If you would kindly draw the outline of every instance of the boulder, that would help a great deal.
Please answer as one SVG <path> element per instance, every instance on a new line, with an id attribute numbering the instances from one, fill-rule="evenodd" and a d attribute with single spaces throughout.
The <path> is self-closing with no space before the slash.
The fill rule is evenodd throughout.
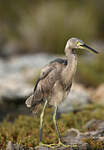
<path id="1" fill-rule="evenodd" d="M 97 102 L 98 103 L 104 104 L 104 84 L 102 84 L 99 86 L 94 90 L 93 89 L 92 96 L 93 101 Z"/>
<path id="2" fill-rule="evenodd" d="M 25 101 L 26 98 L 32 93 L 35 81 L 39 74 L 40 70 L 40 68 L 46 64 L 53 59 L 54 56 L 48 55 L 49 54 L 45 54 L 39 53 L 41 54 L 30 55 L 16 56 L 11 58 L 7 60 L 0 59 L 0 103 L 2 103 L 8 101 L 19 103 Z"/>
<path id="3" fill-rule="evenodd" d="M 77 107 L 79 109 L 81 109 L 90 103 L 91 103 L 91 99 L 89 94 L 87 90 L 88 89 L 86 89 L 80 84 L 73 83 L 72 88 L 68 96 L 65 101 L 63 101 L 62 105 L 61 103 L 58 109 L 59 114 L 60 113 L 64 113 L 68 112 L 73 111 L 76 109 L 77 111 Z"/>

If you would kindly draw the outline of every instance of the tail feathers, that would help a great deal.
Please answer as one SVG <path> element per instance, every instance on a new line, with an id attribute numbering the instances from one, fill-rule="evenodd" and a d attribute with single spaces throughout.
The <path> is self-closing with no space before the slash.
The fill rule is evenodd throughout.
<path id="1" fill-rule="evenodd" d="M 31 108 L 32 107 L 33 95 L 31 95 L 26 101 L 25 103 L 27 107 Z"/>
<path id="2" fill-rule="evenodd" d="M 34 115 L 38 115 L 40 111 L 41 106 L 41 102 L 40 104 L 37 104 L 31 108 L 31 110 Z"/>
<path id="3" fill-rule="evenodd" d="M 37 115 L 39 112 L 41 106 L 41 102 L 39 100 L 38 103 L 33 103 L 34 99 L 34 96 L 32 94 L 26 101 L 25 103 L 28 108 L 30 108 L 30 110 L 34 113 L 32 114 Z"/>

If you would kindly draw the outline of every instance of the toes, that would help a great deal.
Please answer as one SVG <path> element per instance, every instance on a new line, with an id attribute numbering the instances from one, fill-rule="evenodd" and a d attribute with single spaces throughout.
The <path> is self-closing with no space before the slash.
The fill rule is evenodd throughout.
<path id="1" fill-rule="evenodd" d="M 52 149 L 54 149 L 54 147 L 50 144 L 45 144 L 41 142 L 40 142 L 38 147 L 42 146 L 43 147 L 48 147 Z"/>
<path id="2" fill-rule="evenodd" d="M 38 147 L 42 146 L 43 147 L 48 147 L 52 149 L 57 148 L 55 147 L 60 147 L 60 146 L 68 148 L 68 147 L 75 148 L 78 146 L 76 145 L 66 145 L 59 141 L 59 143 L 57 144 L 45 144 L 41 142 L 40 141 L 39 146 L 36 147 Z"/>

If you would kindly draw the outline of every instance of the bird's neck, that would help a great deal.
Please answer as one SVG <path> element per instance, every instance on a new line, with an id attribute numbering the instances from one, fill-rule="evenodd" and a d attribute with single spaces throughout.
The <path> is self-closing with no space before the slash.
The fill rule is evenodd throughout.
<path id="1" fill-rule="evenodd" d="M 67 59 L 68 64 L 67 65 L 63 71 L 63 73 L 62 73 L 65 84 L 69 84 L 71 82 L 76 71 L 77 63 L 77 59 L 76 54 L 75 54 L 73 49 L 66 48 L 65 51 Z"/>
<path id="2" fill-rule="evenodd" d="M 77 57 L 75 53 L 74 49 L 69 48 L 65 48 L 65 53 L 67 58 L 68 64 L 67 66 L 70 68 L 74 63 L 75 65 L 76 60 L 77 62 Z"/>
<path id="3" fill-rule="evenodd" d="M 74 53 L 74 49 L 68 48 L 66 46 L 65 51 L 65 53 L 68 60 L 72 58 L 71 56 L 74 56 L 72 55 L 76 56 L 75 51 Z"/>

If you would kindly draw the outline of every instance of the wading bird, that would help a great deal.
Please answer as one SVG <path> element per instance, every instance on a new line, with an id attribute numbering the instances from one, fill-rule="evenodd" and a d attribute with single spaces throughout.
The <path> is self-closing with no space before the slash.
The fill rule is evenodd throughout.
<path id="1" fill-rule="evenodd" d="M 88 46 L 81 40 L 77 38 L 70 38 L 67 42 L 65 49 L 66 59 L 58 58 L 52 61 L 41 70 L 41 72 L 40 76 L 35 85 L 35 87 L 32 95 L 26 100 L 26 104 L 29 108 L 33 107 L 35 112 L 37 112 L 39 107 L 43 102 L 45 103 L 43 109 L 43 110 L 40 116 L 40 141 L 39 145 L 52 147 L 52 145 L 43 144 L 42 141 L 42 131 L 44 115 L 47 104 L 51 105 L 55 107 L 53 118 L 53 122 L 54 122 L 57 133 L 58 138 L 59 142 L 57 145 L 58 146 L 62 146 L 60 145 L 67 147 L 67 145 L 64 145 L 61 141 L 60 133 L 57 125 L 56 116 L 57 110 L 60 103 L 62 103 L 62 101 L 64 101 L 68 94 L 70 90 L 72 84 L 72 80 L 76 71 L 77 63 L 77 58 L 75 53 L 76 49 L 88 49 L 96 53 L 98 53 L 97 51 L 92 48 L 91 48 Z"/>

